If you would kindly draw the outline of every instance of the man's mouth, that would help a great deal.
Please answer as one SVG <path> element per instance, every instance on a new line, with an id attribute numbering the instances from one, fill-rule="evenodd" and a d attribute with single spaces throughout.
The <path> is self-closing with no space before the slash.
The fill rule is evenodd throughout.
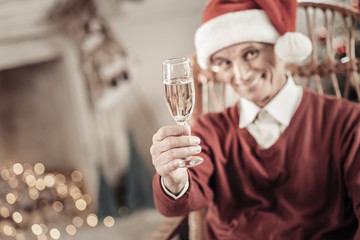
<path id="1" fill-rule="evenodd" d="M 237 84 L 241 87 L 245 88 L 249 88 L 253 87 L 259 83 L 265 76 L 265 74 L 262 74 L 257 76 L 251 80 L 245 81 L 247 82 L 242 82 L 241 84 Z"/>

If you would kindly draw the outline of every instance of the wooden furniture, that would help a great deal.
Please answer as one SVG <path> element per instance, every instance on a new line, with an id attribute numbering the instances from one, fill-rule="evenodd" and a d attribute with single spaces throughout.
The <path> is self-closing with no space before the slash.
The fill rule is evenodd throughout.
<path id="1" fill-rule="evenodd" d="M 298 6 L 298 23 L 304 25 L 305 29 L 297 29 L 308 35 L 313 44 L 313 51 L 311 55 L 304 64 L 291 64 L 287 65 L 288 70 L 292 73 L 296 82 L 312 89 L 321 94 L 332 94 L 338 97 L 342 97 L 359 102 L 360 100 L 360 61 L 355 51 L 356 47 L 360 52 L 360 41 L 356 42 L 356 30 L 360 31 L 360 12 L 353 9 L 349 6 L 341 5 L 338 3 L 326 1 L 299 1 Z M 214 73 L 202 70 L 196 65 L 195 56 L 194 57 L 194 70 L 197 100 L 195 107 L 194 116 L 211 111 L 219 111 L 227 105 L 228 89 L 225 84 L 217 81 Z M 205 225 L 204 216 L 207 210 L 202 209 L 190 213 L 186 216 L 167 218 L 150 237 L 151 240 L 170 239 L 177 235 L 182 239 L 205 239 Z"/>

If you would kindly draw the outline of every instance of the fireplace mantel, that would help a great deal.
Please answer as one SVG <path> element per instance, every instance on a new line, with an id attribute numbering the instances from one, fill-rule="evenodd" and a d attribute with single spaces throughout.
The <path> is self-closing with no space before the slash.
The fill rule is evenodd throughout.
<path id="1" fill-rule="evenodd" d="M 53 30 L 52 26 L 47 19 L 48 12 L 55 4 L 56 0 L 2 0 L 0 3 L 1 7 L 0 8 L 0 42 L 9 42 L 18 41 L 24 39 L 28 39 L 37 38 L 42 36 L 51 34 Z"/>
<path id="2" fill-rule="evenodd" d="M 0 59 L 0 71 L 33 64 L 41 63 L 54 60 L 60 58 L 61 54 L 59 50 L 51 40 L 47 39 L 42 39 L 37 41 L 31 40 L 24 40 L 20 42 L 10 43 L 0 43 L 0 56 L 2 56 Z"/>
<path id="3" fill-rule="evenodd" d="M 54 60 L 60 57 L 60 53 L 59 50 L 52 40 L 56 32 L 55 27 L 48 21 L 48 12 L 53 6 L 56 0 L 2 0 L 0 3 L 0 57 L 0 70 L 9 69 Z"/>

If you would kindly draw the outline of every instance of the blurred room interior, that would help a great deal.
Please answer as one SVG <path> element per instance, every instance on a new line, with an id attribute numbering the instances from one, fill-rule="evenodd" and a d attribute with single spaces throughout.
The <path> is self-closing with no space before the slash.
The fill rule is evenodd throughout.
<path id="1" fill-rule="evenodd" d="M 162 218 L 154 208 L 152 196 L 151 181 L 154 173 L 149 152 L 153 134 L 161 125 L 173 123 L 163 99 L 161 77 L 161 61 L 165 58 L 187 55 L 193 52 L 193 35 L 201 20 L 201 12 L 206 1 L 144 0 L 0 0 L 0 164 L 1 177 L 0 210 L 0 239 L 76 239 L 94 239 L 106 236 L 107 239 L 146 239 Z"/>
<path id="2" fill-rule="evenodd" d="M 207 0 L 0 0 L 0 209 L 0 239 L 78 239 L 146 239 L 163 218 L 156 210 L 153 203 L 151 181 L 154 173 L 149 152 L 153 134 L 161 126 L 174 123 L 165 104 L 161 80 L 161 61 L 166 58 L 188 56 L 194 52 L 193 39 L 196 28 L 201 24 L 201 12 Z"/>

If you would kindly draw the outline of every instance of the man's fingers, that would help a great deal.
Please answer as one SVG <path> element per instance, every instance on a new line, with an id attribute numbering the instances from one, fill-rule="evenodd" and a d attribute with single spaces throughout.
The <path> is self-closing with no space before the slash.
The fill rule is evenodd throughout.
<path id="1" fill-rule="evenodd" d="M 188 130 L 186 126 L 178 125 L 174 125 L 176 126 L 166 126 L 161 128 L 154 134 L 153 138 L 153 142 L 161 141 L 166 138 L 170 136 L 177 136 L 186 135 L 188 134 Z"/>
<path id="2" fill-rule="evenodd" d="M 173 126 L 168 126 L 160 128 L 157 133 L 153 136 L 153 143 L 150 148 L 150 152 L 152 157 L 153 164 L 157 172 L 162 176 L 167 176 L 179 168 L 181 163 L 181 159 L 194 155 L 201 152 L 200 142 L 200 138 L 193 136 L 189 136 L 189 131 L 188 127 L 179 125 Z"/>
<path id="3" fill-rule="evenodd" d="M 163 152 L 167 151 L 173 148 L 179 148 L 192 146 L 200 144 L 200 138 L 199 138 L 195 136 L 182 136 L 178 137 L 169 137 L 158 143 L 158 146 L 160 153 Z"/>
<path id="4" fill-rule="evenodd" d="M 170 174 L 170 173 L 174 171 L 178 168 L 180 167 L 181 160 L 174 160 L 162 165 L 157 168 L 157 172 L 162 176 L 166 176 Z"/>
<path id="5" fill-rule="evenodd" d="M 185 147 L 179 148 L 173 148 L 167 151 L 162 152 L 158 155 L 153 155 L 153 164 L 157 170 L 158 167 L 173 161 L 177 159 L 181 159 L 197 154 L 201 152 L 201 147 L 200 145 L 196 145 L 194 146 Z"/>
<path id="6" fill-rule="evenodd" d="M 176 159 L 180 159 L 184 158 L 197 154 L 201 152 L 201 146 L 199 145 L 195 145 L 197 146 L 193 146 L 178 148 L 173 148 L 163 152 L 158 156 L 158 160 L 159 164 L 164 164 L 167 162 L 169 162 Z"/>

